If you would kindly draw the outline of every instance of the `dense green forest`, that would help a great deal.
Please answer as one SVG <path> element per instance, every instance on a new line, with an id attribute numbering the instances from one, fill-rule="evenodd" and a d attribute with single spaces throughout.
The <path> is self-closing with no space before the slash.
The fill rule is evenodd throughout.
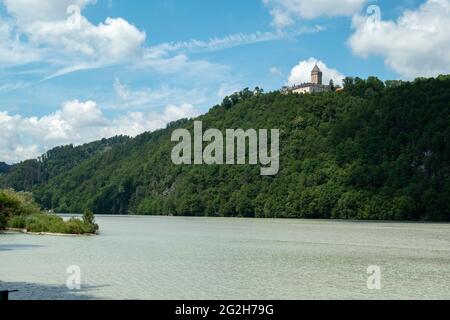
<path id="1" fill-rule="evenodd" d="M 367 80 L 348 78 L 344 81 L 345 91 L 306 95 L 255 92 L 247 90 L 233 95 L 196 120 L 202 120 L 204 129 L 213 128 L 222 129 L 281 129 L 279 175 L 264 177 L 259 174 L 259 166 L 242 165 L 228 166 L 207 165 L 177 166 L 171 163 L 171 151 L 175 144 L 171 142 L 171 133 L 178 128 L 193 129 L 193 120 L 182 120 L 169 124 L 167 128 L 123 141 L 99 152 L 90 153 L 88 157 L 73 155 L 77 160 L 56 161 L 51 174 L 43 169 L 44 179 L 33 179 L 35 172 L 33 168 L 15 168 L 3 177 L 3 185 L 21 190 L 33 190 L 37 201 L 46 208 L 61 212 L 81 212 L 88 208 L 99 214 L 189 215 L 297 218 L 324 218 L 402 220 L 450 220 L 450 76 L 441 76 L 435 79 L 418 79 L 413 82 L 390 81 L 384 82 L 372 77 Z M 41 166 L 46 160 L 36 162 Z"/>
<path id="2" fill-rule="evenodd" d="M 70 170 L 77 165 L 95 155 L 110 150 L 113 146 L 127 142 L 130 138 L 119 136 L 109 139 L 105 139 L 76 147 L 72 145 L 57 147 L 47 152 L 38 159 L 28 160 L 12 166 L 5 165 L 3 172 L 8 174 L 0 177 L 0 186 L 12 188 L 16 190 L 26 191 L 30 191 L 34 188 L 47 182 L 52 178 Z M 0 162 L 0 175 L 2 172 L 2 165 Z"/>

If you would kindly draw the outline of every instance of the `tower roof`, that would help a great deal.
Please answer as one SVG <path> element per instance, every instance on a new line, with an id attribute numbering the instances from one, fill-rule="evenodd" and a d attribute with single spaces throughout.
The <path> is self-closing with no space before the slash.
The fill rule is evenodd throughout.
<path id="1" fill-rule="evenodd" d="M 312 72 L 321 72 L 321 71 L 317 64 L 315 64 L 314 69 L 313 67 Z"/>

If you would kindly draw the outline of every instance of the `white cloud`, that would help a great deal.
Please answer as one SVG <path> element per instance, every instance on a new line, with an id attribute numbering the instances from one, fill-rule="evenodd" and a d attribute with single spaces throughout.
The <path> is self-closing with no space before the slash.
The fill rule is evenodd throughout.
<path id="1" fill-rule="evenodd" d="M 272 67 L 269 69 L 269 73 L 274 76 L 283 76 L 283 73 L 276 67 Z"/>
<path id="2" fill-rule="evenodd" d="M 13 18 L 7 23 L 0 23 L 0 58 L 4 65 L 24 64 L 37 61 L 49 63 L 60 67 L 61 69 L 46 78 L 48 79 L 71 72 L 133 61 L 142 55 L 143 46 L 147 35 L 122 18 L 107 18 L 104 23 L 94 25 L 78 12 L 67 12 L 69 6 L 78 5 L 81 11 L 87 5 L 97 2 L 94 0 L 3 0 L 7 10 Z M 27 40 L 22 39 L 24 34 Z"/>
<path id="3" fill-rule="evenodd" d="M 36 22 L 26 32 L 31 43 L 53 49 L 52 56 L 48 58 L 57 63 L 64 64 L 70 61 L 67 66 L 62 69 L 58 74 L 64 74 L 68 72 L 99 67 L 111 64 L 130 62 L 140 57 L 142 53 L 142 49 L 146 38 L 146 34 L 140 31 L 134 26 L 120 18 L 113 19 L 108 17 L 105 22 L 97 25 L 92 25 L 85 17 L 80 17 L 80 25 L 79 29 L 74 28 L 64 20 L 53 22 Z"/>
<path id="4" fill-rule="evenodd" d="M 117 135 L 127 135 L 133 137 L 147 131 L 151 131 L 165 127 L 170 122 L 184 118 L 191 118 L 201 114 L 192 104 L 182 104 L 178 106 L 174 105 L 168 105 L 162 113 L 150 112 L 151 113 L 137 112 L 131 112 L 118 118 L 109 121 L 107 126 L 101 127 L 102 137 L 111 137 Z"/>
<path id="5" fill-rule="evenodd" d="M 189 74 L 219 74 L 219 72 L 207 73 L 213 65 L 206 61 L 190 61 L 184 53 L 191 52 L 204 52 L 221 50 L 237 46 L 282 39 L 323 30 L 321 26 L 307 27 L 301 28 L 294 33 L 288 33 L 280 31 L 272 32 L 239 33 L 220 37 L 215 37 L 208 40 L 193 40 L 158 44 L 151 47 L 145 47 L 146 33 L 142 31 L 122 18 L 107 18 L 104 23 L 94 24 L 81 14 L 81 10 L 87 6 L 96 3 L 96 0 L 2 0 L 11 17 L 10 22 L 0 24 L 0 61 L 8 66 L 38 62 L 48 63 L 54 69 L 42 80 L 47 80 L 77 71 L 93 69 L 119 64 L 126 64 L 147 65 L 157 72 L 165 74 L 189 70 L 194 70 Z M 75 14 L 68 12 L 68 8 L 74 5 L 79 6 L 80 12 Z M 222 66 L 213 66 L 217 70 Z"/>
<path id="6" fill-rule="evenodd" d="M 22 43 L 15 32 L 15 29 L 13 21 L 5 19 L 0 19 L 0 66 L 12 66 L 21 65 L 29 63 L 36 61 L 40 59 L 40 50 L 37 48 L 32 48 Z"/>
<path id="7" fill-rule="evenodd" d="M 134 136 L 147 131 L 152 131 L 163 127 L 169 122 L 182 118 L 195 116 L 200 113 L 191 104 L 183 104 L 178 106 L 172 105 L 167 106 L 162 113 L 152 112 L 147 113 L 141 112 L 132 112 L 113 118 L 106 117 L 94 101 L 81 102 L 76 99 L 63 104 L 61 109 L 51 114 L 41 117 L 23 117 L 19 115 L 10 115 L 6 112 L 0 112 L 0 160 L 11 163 L 36 157 L 53 147 L 72 143 L 76 145 L 118 135 Z"/>
<path id="8" fill-rule="evenodd" d="M 83 9 L 88 5 L 96 2 L 96 0 L 44 0 L 46 1 L 38 0 L 3 0 L 3 1 L 8 12 L 17 19 L 18 23 L 22 26 L 31 25 L 38 21 L 57 21 L 67 19 L 67 8 L 72 5 L 76 5 Z"/>
<path id="9" fill-rule="evenodd" d="M 34 24 L 32 30 L 26 31 L 32 42 L 42 45 L 48 45 L 52 47 L 58 47 L 69 53 L 80 54 L 95 60 L 99 59 L 114 62 L 116 62 L 135 57 L 139 53 L 146 38 L 145 33 L 141 32 L 137 28 L 121 18 L 113 19 L 108 17 L 105 22 L 98 25 L 92 25 L 86 18 L 81 17 L 79 29 L 74 28 L 64 20 L 55 22 L 38 22 Z"/>
<path id="10" fill-rule="evenodd" d="M 188 102 L 194 105 L 211 105 L 217 102 L 215 97 L 211 96 L 211 92 L 215 86 L 207 87 L 191 83 L 194 88 L 190 87 L 173 86 L 166 84 L 162 84 L 156 88 L 144 87 L 132 87 L 131 85 L 123 83 L 119 78 L 115 78 L 113 87 L 116 97 L 112 101 L 107 103 L 108 108 L 118 110 L 139 110 L 144 109 L 146 110 L 160 108 L 169 105 L 182 105 Z"/>
<path id="11" fill-rule="evenodd" d="M 43 81 L 75 72 L 120 64 L 138 65 L 146 65 L 158 73 L 165 74 L 187 72 L 183 76 L 187 77 L 201 73 L 205 75 L 219 75 L 224 66 L 214 65 L 207 61 L 191 61 L 185 53 L 217 51 L 237 46 L 294 37 L 302 34 L 318 32 L 324 29 L 320 26 L 303 27 L 294 32 L 287 33 L 282 31 L 270 32 L 239 33 L 205 40 L 194 40 L 164 43 L 145 48 L 146 33 L 122 18 L 107 18 L 104 23 L 94 24 L 82 15 L 81 11 L 89 5 L 96 4 L 97 0 L 1 0 L 10 16 L 8 23 L 0 22 L 0 64 L 7 66 L 23 65 L 32 62 L 42 62 L 48 64 L 51 71 L 44 77 Z M 68 8 L 74 5 L 80 7 L 80 13 L 68 12 Z M 213 68 L 218 72 L 210 72 Z"/>
<path id="12" fill-rule="evenodd" d="M 448 30 L 450 23 L 450 0 L 429 0 L 416 10 L 407 10 L 395 21 L 375 20 L 371 17 L 355 16 L 353 20 L 354 33 L 349 40 L 349 45 L 355 54 L 365 57 L 372 55 L 384 56 L 387 65 L 403 77 L 409 79 L 419 76 L 434 76 L 444 73 L 450 73 L 450 34 Z"/>
<path id="13" fill-rule="evenodd" d="M 311 80 L 311 72 L 316 63 L 323 73 L 323 83 L 328 84 L 331 78 L 336 85 L 342 85 L 342 80 L 346 77 L 337 70 L 329 67 L 323 62 L 314 58 L 310 58 L 310 59 L 299 62 L 291 71 L 288 80 L 287 84 L 290 86 L 310 82 Z"/>
<path id="14" fill-rule="evenodd" d="M 323 16 L 331 17 L 338 16 L 350 16 L 359 11 L 367 0 L 317 0 L 313 1 L 307 0 L 263 0 L 264 5 L 268 7 L 273 18 L 273 24 L 279 28 L 282 28 L 293 24 L 296 19 L 312 19 Z"/>

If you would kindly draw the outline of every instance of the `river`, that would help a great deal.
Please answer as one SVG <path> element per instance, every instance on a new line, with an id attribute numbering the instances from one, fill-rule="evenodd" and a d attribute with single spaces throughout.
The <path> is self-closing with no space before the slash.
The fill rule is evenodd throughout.
<path id="1" fill-rule="evenodd" d="M 11 295 L 11 299 L 57 299 L 66 300 L 89 299 L 333 299 L 450 299 L 450 224 L 403 223 L 240 219 L 166 217 L 113 216 L 96 216 L 102 233 L 94 237 L 74 237 L 36 236 L 20 234 L 0 234 L 0 290 L 20 290 Z M 79 266 L 81 285 L 80 290 L 69 290 L 66 285 L 69 266 Z M 369 266 L 376 271 L 367 287 Z M 374 289 L 373 284 L 381 285 Z"/>

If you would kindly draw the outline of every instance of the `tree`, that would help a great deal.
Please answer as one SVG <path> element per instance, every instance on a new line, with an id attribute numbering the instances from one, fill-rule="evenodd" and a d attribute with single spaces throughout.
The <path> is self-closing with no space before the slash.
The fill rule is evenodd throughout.
<path id="1" fill-rule="evenodd" d="M 354 78 L 350 77 L 346 77 L 343 81 L 344 90 L 349 93 L 351 94 L 353 92 L 354 88 Z"/>
<path id="2" fill-rule="evenodd" d="M 334 92 L 336 89 L 334 83 L 335 82 L 331 79 L 330 78 L 329 84 L 330 90 Z"/>
<path id="3" fill-rule="evenodd" d="M 93 212 L 91 210 L 87 209 L 86 209 L 83 214 L 83 219 L 84 223 L 92 225 L 93 224 L 95 224 L 95 216 Z"/>

